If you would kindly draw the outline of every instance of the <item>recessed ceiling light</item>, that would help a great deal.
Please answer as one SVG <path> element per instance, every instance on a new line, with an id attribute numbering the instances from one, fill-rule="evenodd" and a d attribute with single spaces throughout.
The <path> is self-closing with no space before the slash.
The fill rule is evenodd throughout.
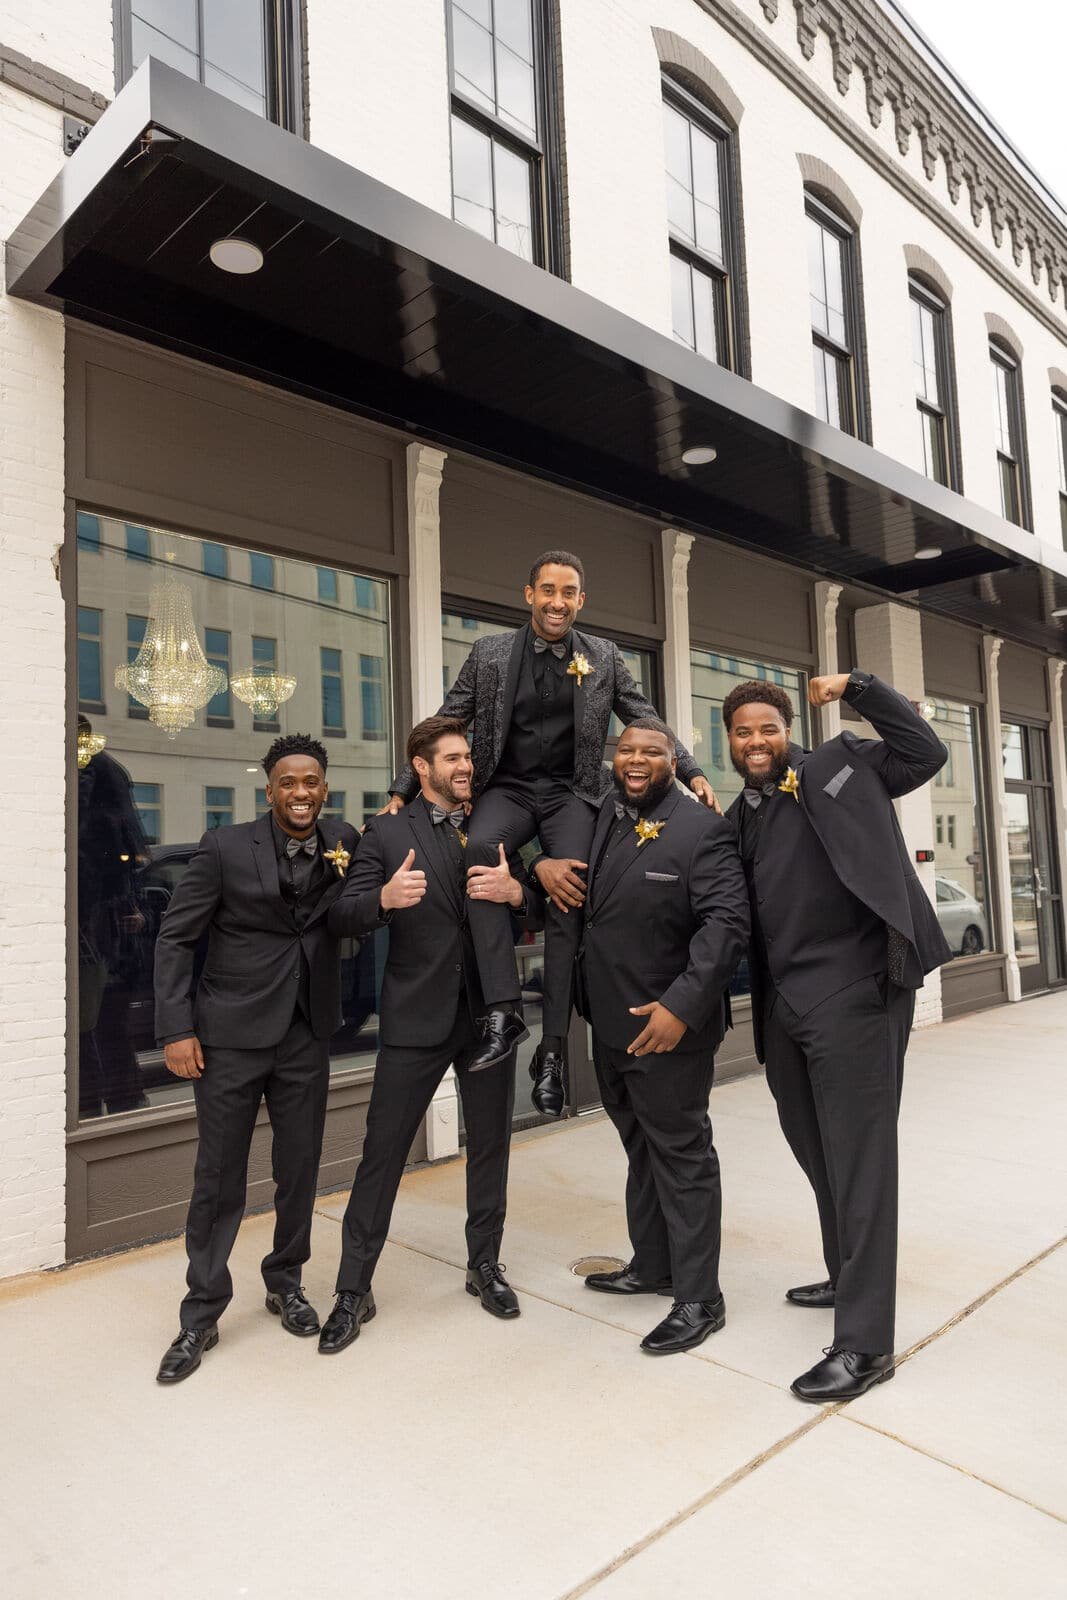
<path id="1" fill-rule="evenodd" d="M 1051 613 L 1051 617 L 1059 619 L 1067 617 L 1067 606 L 1063 606 L 1052 609 Z"/>
<path id="2" fill-rule="evenodd" d="M 254 766 L 250 766 L 245 769 L 247 773 L 256 773 L 259 769 Z"/>
<path id="3" fill-rule="evenodd" d="M 943 552 L 942 547 L 934 545 L 928 545 L 916 549 L 915 554 L 915 559 L 920 560 L 932 560 L 941 556 Z"/>
<path id="4" fill-rule="evenodd" d="M 263 252 L 256 244 L 244 239 L 233 237 L 227 237 L 215 241 L 210 247 L 209 253 L 212 263 L 221 270 L 238 275 L 249 275 L 261 269 L 264 262 Z"/>
<path id="5" fill-rule="evenodd" d="M 716 459 L 717 451 L 715 447 L 709 446 L 698 446 L 688 448 L 682 452 L 682 461 L 688 465 L 698 465 L 710 463 Z"/>

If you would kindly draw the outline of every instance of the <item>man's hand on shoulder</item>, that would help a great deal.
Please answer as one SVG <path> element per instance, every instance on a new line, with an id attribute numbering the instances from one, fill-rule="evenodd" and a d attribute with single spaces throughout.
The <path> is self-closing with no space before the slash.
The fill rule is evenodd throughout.
<path id="1" fill-rule="evenodd" d="M 723 815 L 721 806 L 712 786 L 704 776 L 694 776 L 691 780 L 689 786 L 692 792 L 703 805 L 720 815 Z"/>
<path id="2" fill-rule="evenodd" d="M 403 797 L 397 794 L 392 794 L 387 804 L 376 813 L 378 815 L 398 815 L 406 803 Z"/>
<path id="3" fill-rule="evenodd" d="M 199 1040 L 194 1035 L 184 1039 L 171 1041 L 164 1046 L 164 1059 L 167 1070 L 179 1078 L 197 1080 L 202 1076 L 204 1069 L 204 1058 Z"/>
<path id="4" fill-rule="evenodd" d="M 426 893 L 426 876 L 422 870 L 413 870 L 415 850 L 411 847 L 400 867 L 382 887 L 380 894 L 380 904 L 384 913 L 416 906 Z"/>
<path id="5" fill-rule="evenodd" d="M 833 703 L 841 699 L 849 683 L 849 674 L 839 674 L 812 677 L 808 685 L 808 698 L 811 705 L 816 707 Z"/>

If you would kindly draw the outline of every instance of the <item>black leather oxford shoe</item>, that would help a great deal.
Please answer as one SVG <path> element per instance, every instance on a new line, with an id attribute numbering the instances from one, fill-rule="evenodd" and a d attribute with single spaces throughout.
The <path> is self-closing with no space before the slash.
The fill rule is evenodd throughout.
<path id="1" fill-rule="evenodd" d="M 803 1307 L 826 1308 L 835 1306 L 835 1286 L 830 1280 L 818 1283 L 793 1287 L 786 1291 L 786 1298 L 789 1302 Z"/>
<path id="2" fill-rule="evenodd" d="M 520 1315 L 520 1307 L 515 1293 L 507 1282 L 504 1274 L 506 1269 L 499 1263 L 486 1261 L 466 1271 L 466 1293 L 479 1298 L 484 1309 L 499 1318 L 513 1318 Z"/>
<path id="3" fill-rule="evenodd" d="M 467 1070 L 474 1072 L 483 1070 L 506 1059 L 515 1047 L 529 1036 L 529 1030 L 524 1023 L 521 1013 L 514 1009 L 491 1009 L 478 1022 L 479 1042 L 467 1062 Z"/>
<path id="4" fill-rule="evenodd" d="M 338 1353 L 348 1347 L 359 1335 L 362 1324 L 372 1319 L 377 1312 L 372 1294 L 369 1290 L 362 1294 L 343 1291 L 337 1294 L 334 1306 L 323 1327 L 319 1337 L 318 1348 L 319 1353 L 328 1354 Z"/>
<path id="5" fill-rule="evenodd" d="M 280 1316 L 282 1326 L 286 1331 L 301 1337 L 309 1337 L 320 1332 L 320 1324 L 317 1314 L 308 1302 L 302 1288 L 284 1293 L 267 1292 L 265 1306 L 273 1314 Z"/>
<path id="6" fill-rule="evenodd" d="M 532 1082 L 531 1100 L 537 1111 L 544 1115 L 556 1118 L 561 1116 L 565 1105 L 564 1072 L 564 1058 L 562 1053 L 554 1049 L 546 1048 L 543 1043 L 538 1048 L 529 1069 Z"/>
<path id="7" fill-rule="evenodd" d="M 217 1325 L 204 1329 L 183 1329 L 167 1349 L 157 1372 L 157 1381 L 162 1384 L 172 1384 L 180 1382 L 197 1370 L 204 1354 L 218 1343 L 219 1338 Z"/>
<path id="8" fill-rule="evenodd" d="M 721 1329 L 725 1323 L 725 1299 L 720 1295 L 717 1300 L 710 1302 L 675 1302 L 667 1316 L 641 1342 L 641 1349 L 651 1354 L 660 1355 L 683 1352 L 699 1345 L 712 1333 Z"/>
<path id="9" fill-rule="evenodd" d="M 829 1403 L 850 1400 L 857 1397 L 874 1385 L 888 1380 L 895 1375 L 893 1354 L 866 1354 L 829 1347 L 822 1360 L 792 1383 L 791 1390 L 800 1399 L 813 1403 Z"/>
<path id="10" fill-rule="evenodd" d="M 673 1294 L 672 1286 L 669 1280 L 653 1282 L 643 1280 L 635 1273 L 632 1262 L 624 1268 L 609 1272 L 594 1273 L 585 1277 L 584 1281 L 587 1288 L 600 1292 L 621 1295 L 655 1294 L 669 1296 Z"/>

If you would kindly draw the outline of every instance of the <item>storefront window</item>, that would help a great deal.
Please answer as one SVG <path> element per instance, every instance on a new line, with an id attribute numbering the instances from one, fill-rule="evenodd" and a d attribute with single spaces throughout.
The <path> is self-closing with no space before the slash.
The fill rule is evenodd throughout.
<path id="1" fill-rule="evenodd" d="M 372 577 L 345 575 L 363 601 L 358 612 L 320 601 L 319 569 L 309 563 L 241 551 L 156 529 L 139 529 L 138 555 L 130 560 L 129 528 L 121 519 L 94 517 L 98 539 L 86 538 L 90 523 L 78 521 L 78 663 L 81 729 L 107 741 L 79 770 L 78 916 L 79 1106 L 82 1119 L 187 1100 L 192 1086 L 168 1075 L 155 1042 L 152 979 L 155 939 L 170 898 L 205 830 L 254 820 L 268 811 L 261 759 L 278 733 L 331 731 L 328 813 L 360 826 L 385 800 L 393 763 L 388 585 Z M 159 712 L 115 684 L 115 669 L 135 660 L 153 620 L 153 592 L 167 575 L 188 588 L 197 643 L 228 682 L 171 737 L 156 722 Z M 330 1043 L 335 1070 L 371 1063 L 376 1049 L 376 1005 L 384 951 L 370 940 L 359 950 L 348 940 L 342 948 L 343 1028 Z M 287 702 L 250 704 L 234 684 L 249 672 L 295 677 L 296 686 Z M 344 737 L 344 704 L 361 705 L 364 726 Z"/>
<path id="2" fill-rule="evenodd" d="M 724 810 L 740 792 L 743 785 L 730 760 L 728 740 L 722 718 L 722 705 L 726 696 L 737 684 L 750 681 L 769 681 L 788 692 L 796 712 L 792 736 L 795 743 L 807 748 L 809 741 L 809 726 L 806 675 L 797 669 L 695 648 L 691 653 L 693 727 L 691 733 L 693 753 L 716 792 Z M 678 730 L 683 740 L 691 730 Z"/>
<path id="3" fill-rule="evenodd" d="M 996 947 L 991 912 L 979 731 L 977 710 L 964 704 L 935 698 L 931 725 L 950 753 L 947 762 L 934 778 L 931 794 L 935 829 L 936 907 L 939 923 L 955 957 L 973 955 Z"/>

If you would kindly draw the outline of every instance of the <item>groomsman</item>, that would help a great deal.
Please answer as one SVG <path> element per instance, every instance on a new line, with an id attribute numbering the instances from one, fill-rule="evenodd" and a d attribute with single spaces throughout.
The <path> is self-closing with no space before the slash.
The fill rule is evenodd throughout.
<path id="1" fill-rule="evenodd" d="M 917 990 L 927 973 L 952 958 L 932 906 L 915 873 L 891 803 L 930 780 L 947 760 L 947 750 L 908 700 L 867 672 L 813 678 L 808 697 L 814 706 L 845 699 L 869 721 L 881 738 L 866 741 L 846 731 L 810 753 L 790 742 L 794 706 L 783 689 L 765 681 L 737 685 L 722 704 L 733 763 L 746 785 L 728 813 L 738 833 L 752 905 L 751 978 L 755 1040 L 787 1141 L 815 1191 L 828 1279 L 787 1290 L 787 1300 L 803 1307 L 835 1307 L 834 1339 L 828 1354 L 791 1385 L 798 1398 L 816 1403 L 850 1399 L 893 1376 L 897 1225 L 897 1122 L 904 1062 Z"/>
<path id="2" fill-rule="evenodd" d="M 531 621 L 511 633 L 477 640 L 439 712 L 472 724 L 473 796 L 476 802 L 469 825 L 470 862 L 493 866 L 501 843 L 507 856 L 538 835 L 545 855 L 537 871 L 547 895 L 542 1040 L 532 1068 L 535 1105 L 548 1115 L 562 1113 L 564 1047 L 570 1019 L 574 957 L 579 943 L 586 868 L 597 808 L 610 782 L 602 759 L 612 712 L 624 721 L 656 713 L 637 687 L 616 644 L 578 631 L 574 623 L 585 602 L 584 568 L 577 555 L 550 549 L 535 560 L 524 592 Z M 505 906 L 479 903 L 471 908 L 470 926 L 487 1013 L 479 1024 L 480 1037 L 472 1064 L 486 1068 L 529 1035 L 520 1011 L 520 988 Z M 678 775 L 708 807 L 717 807 L 713 792 L 689 752 L 676 744 Z M 394 813 L 417 792 L 418 781 L 409 764 L 392 782 Z"/>
<path id="3" fill-rule="evenodd" d="M 473 767 L 463 721 L 436 715 L 415 726 L 408 739 L 407 758 L 421 785 L 419 796 L 398 815 L 383 814 L 368 822 L 354 867 L 330 914 L 331 934 L 364 937 L 388 925 L 389 945 L 380 1005 L 380 1044 L 362 1157 L 342 1224 L 342 1249 L 334 1307 L 320 1335 L 319 1352 L 336 1354 L 352 1343 L 376 1312 L 371 1286 L 410 1146 L 449 1064 L 455 1065 L 467 1132 L 467 1290 L 492 1315 L 513 1319 L 521 1310 L 498 1259 L 504 1224 L 515 1071 L 511 1059 L 498 1072 L 475 1073 L 471 1059 L 477 1043 L 475 1020 L 483 1010 L 467 908 L 492 903 L 505 911 L 501 934 L 511 948 L 515 939 L 508 912 L 540 927 L 540 902 L 512 878 L 501 847 L 493 864 L 468 864 L 466 821 Z"/>
<path id="4" fill-rule="evenodd" d="M 719 1167 L 707 1111 L 716 1051 L 728 1022 L 727 988 L 749 934 L 747 891 L 731 828 L 724 819 L 687 800 L 676 787 L 676 739 L 663 721 L 646 716 L 632 721 L 619 740 L 613 763 L 613 790 L 602 803 L 592 844 L 587 909 L 577 971 L 578 1010 L 592 1025 L 595 1068 L 604 1106 L 620 1135 L 629 1163 L 625 1202 L 633 1255 L 626 1269 L 586 1277 L 589 1289 L 614 1294 L 659 1294 L 672 1296 L 671 1312 L 643 1339 L 641 1349 L 656 1356 L 692 1349 L 725 1324 L 725 1305 L 719 1282 L 721 1199 Z"/>
<path id="5" fill-rule="evenodd" d="M 248 1157 L 257 1114 L 264 1098 L 271 1121 L 276 1220 L 273 1247 L 262 1263 L 267 1305 L 288 1332 L 304 1337 L 319 1333 L 318 1317 L 300 1288 L 301 1269 L 310 1252 L 310 1230 L 324 1126 L 329 1072 L 329 1038 L 341 1024 L 339 943 L 325 920 L 359 840 L 354 828 L 336 819 L 318 820 L 328 793 L 326 749 L 304 733 L 275 740 L 263 761 L 270 811 L 258 820 L 206 832 L 162 919 L 155 960 L 156 1028 L 169 1072 L 194 1084 L 199 1142 L 187 1227 L 188 1291 L 181 1305 L 181 1330 L 163 1357 L 157 1381 L 173 1384 L 189 1376 L 218 1341 L 217 1322 L 233 1294 L 227 1262 L 244 1212 Z M 198 944 L 207 937 L 204 967 L 195 978 Z"/>

